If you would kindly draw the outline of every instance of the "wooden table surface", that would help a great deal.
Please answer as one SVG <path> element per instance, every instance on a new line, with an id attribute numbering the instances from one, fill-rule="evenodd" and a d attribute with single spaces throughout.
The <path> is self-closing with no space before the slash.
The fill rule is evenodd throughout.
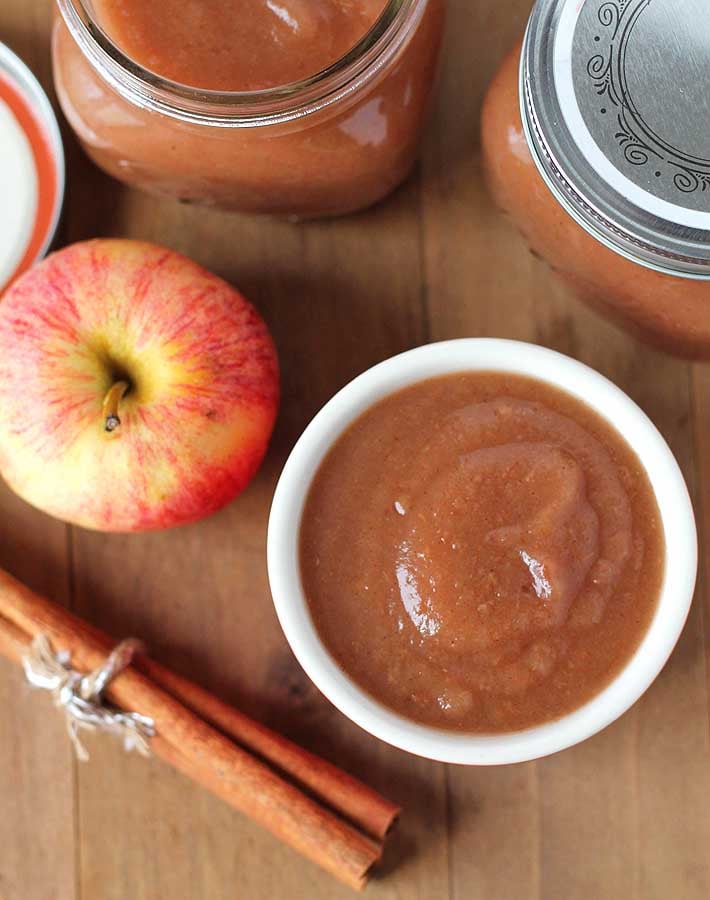
<path id="1" fill-rule="evenodd" d="M 579 305 L 493 209 L 482 183 L 478 144 L 480 102 L 496 64 L 523 27 L 531 0 L 452 0 L 439 98 L 417 173 L 396 195 L 372 211 L 339 221 L 295 226 L 186 207 L 130 192 L 96 171 L 68 135 L 69 191 L 63 242 L 114 234 L 154 240 L 184 252 L 239 286 L 260 308 L 275 333 L 283 367 L 284 404 L 271 452 L 253 486 L 226 510 L 194 527 L 146 536 L 105 536 L 67 527 L 36 512 L 0 488 L 0 565 L 118 636 L 141 635 L 155 655 L 271 725 L 364 778 L 405 805 L 405 815 L 381 871 L 367 891 L 372 900 L 704 900 L 710 896 L 710 773 L 706 611 L 701 588 L 681 642 L 663 674 L 639 703 L 617 723 L 583 745 L 539 762 L 490 770 L 432 764 L 387 747 L 348 722 L 317 693 L 291 655 L 274 616 L 267 583 L 264 545 L 269 504 L 277 476 L 291 446 L 318 407 L 354 375 L 390 355 L 425 342 L 461 336 L 501 336 L 537 342 L 579 358 L 613 379 L 645 408 L 669 441 L 687 477 L 700 519 L 710 526 L 710 369 L 668 359 L 641 346 Z M 352 894 L 228 808 L 159 762 L 126 755 L 109 738 L 90 740 L 91 762 L 75 763 L 60 716 L 45 698 L 29 691 L 17 671 L 2 662 L 0 673 L 0 900 L 339 900 Z M 51 0 L 1 0 L 0 38 L 22 55 L 49 88 Z"/>

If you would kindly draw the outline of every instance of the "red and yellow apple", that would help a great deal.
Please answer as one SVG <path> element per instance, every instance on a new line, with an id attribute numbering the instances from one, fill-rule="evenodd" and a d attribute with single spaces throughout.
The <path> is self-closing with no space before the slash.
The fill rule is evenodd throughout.
<path id="1" fill-rule="evenodd" d="M 31 504 L 60 519 L 93 529 L 129 532 L 164 528 L 195 521 L 225 505 L 247 485 L 263 459 L 276 417 L 279 388 L 277 356 L 268 329 L 254 308 L 230 285 L 178 253 L 146 243 L 124 240 L 96 240 L 75 244 L 51 255 L 13 285 L 0 302 L 0 473 L 12 489 Z"/>

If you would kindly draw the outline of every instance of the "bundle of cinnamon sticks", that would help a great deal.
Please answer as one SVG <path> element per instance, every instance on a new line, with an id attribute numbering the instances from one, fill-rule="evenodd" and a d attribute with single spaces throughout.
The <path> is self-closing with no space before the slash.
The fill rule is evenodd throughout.
<path id="1" fill-rule="evenodd" d="M 245 814 L 349 886 L 362 890 L 374 863 L 380 858 L 385 838 L 400 812 L 396 806 L 362 783 L 253 720 L 186 679 L 174 673 L 142 654 L 107 687 L 107 700 L 121 709 L 153 718 L 156 732 L 150 743 L 152 752 Z M 116 642 L 62 607 L 39 596 L 0 569 L 0 654 L 20 664 L 30 643 L 39 633 L 47 636 L 55 650 L 70 652 L 72 668 L 84 673 L 101 666 Z"/>

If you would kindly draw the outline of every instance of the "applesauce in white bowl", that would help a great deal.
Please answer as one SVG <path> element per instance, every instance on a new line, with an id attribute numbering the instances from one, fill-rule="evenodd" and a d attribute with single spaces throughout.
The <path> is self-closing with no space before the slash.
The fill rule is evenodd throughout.
<path id="1" fill-rule="evenodd" d="M 697 539 L 692 508 L 680 470 L 668 446 L 645 414 L 619 389 L 594 370 L 546 348 L 505 340 L 468 339 L 423 346 L 373 367 L 339 392 L 311 422 L 288 459 L 275 494 L 268 531 L 269 578 L 278 617 L 295 655 L 313 682 L 343 713 L 370 733 L 402 749 L 436 760 L 467 764 L 505 764 L 541 757 L 576 744 L 613 722 L 641 696 L 662 669 L 680 634 L 692 601 L 697 565 Z M 463 516 L 451 511 L 463 505 L 439 490 L 444 464 L 432 465 L 430 446 L 440 455 L 455 441 L 464 441 L 446 464 L 465 503 Z M 414 428 L 389 435 L 372 430 L 378 414 L 384 423 L 403 404 L 411 404 Z M 429 467 L 420 487 L 400 471 L 424 465 Z M 377 505 L 389 480 L 395 487 L 389 510 Z M 453 563 L 442 571 L 440 539 Z M 496 378 L 505 388 L 505 397 L 496 396 Z M 605 452 L 616 469 L 606 471 Z M 481 594 L 492 585 L 492 602 Z M 424 402 L 433 389 L 437 402 Z M 607 585 L 604 603 L 595 603 Z"/>

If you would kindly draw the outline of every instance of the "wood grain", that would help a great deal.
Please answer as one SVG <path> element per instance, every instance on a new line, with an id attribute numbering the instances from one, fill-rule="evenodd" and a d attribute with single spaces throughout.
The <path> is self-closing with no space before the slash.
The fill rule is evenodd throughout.
<path id="1" fill-rule="evenodd" d="M 62 900 L 78 896 L 78 874 L 76 864 L 78 821 L 75 808 L 75 765 L 63 724 L 48 698 L 33 693 L 10 663 L 0 662 L 0 811 L 0 900 Z M 38 591 L 52 594 L 59 602 L 69 603 L 70 571 L 67 563 L 68 527 L 37 512 L 13 496 L 0 482 L 0 564 Z M 30 3 L 4 3 L 0 9 L 0 38 L 23 56 L 47 89 L 52 90 L 48 48 L 50 0 Z"/>
<path id="2" fill-rule="evenodd" d="M 67 136 L 71 188 L 63 239 L 69 241 L 97 235 L 125 235 L 159 241 L 194 257 L 240 287 L 263 310 L 279 344 L 284 376 L 284 408 L 268 461 L 246 494 L 219 515 L 188 529 L 141 537 L 105 536 L 64 528 L 0 490 L 0 565 L 119 636 L 134 633 L 144 637 L 157 657 L 381 789 L 406 806 L 402 826 L 369 895 L 384 900 L 590 900 L 705 900 L 710 894 L 710 776 L 707 639 L 702 587 L 680 646 L 657 683 L 628 715 L 586 744 L 542 762 L 490 770 L 446 767 L 409 757 L 370 738 L 338 714 L 310 685 L 283 640 L 270 601 L 263 556 L 269 501 L 283 460 L 308 419 L 346 381 L 379 359 L 431 339 L 481 334 L 529 339 L 569 353 L 607 374 L 643 406 L 669 440 L 690 482 L 705 535 L 710 533 L 710 373 L 663 357 L 630 340 L 577 303 L 525 246 L 487 199 L 478 152 L 478 113 L 485 88 L 499 60 L 523 27 L 531 0 L 451 0 L 440 94 L 417 176 L 380 208 L 342 221 L 298 226 L 226 215 L 148 198 L 122 188 L 95 170 Z M 0 665 L 0 809 L 0 900 L 195 900 L 339 900 L 349 893 L 204 792 L 156 761 L 125 756 L 108 740 L 92 740 L 90 764 L 74 765 L 60 720 L 43 698 L 28 695 L 17 674 Z M 0 35 L 47 81 L 51 0 L 5 0 L 0 6 Z"/>

